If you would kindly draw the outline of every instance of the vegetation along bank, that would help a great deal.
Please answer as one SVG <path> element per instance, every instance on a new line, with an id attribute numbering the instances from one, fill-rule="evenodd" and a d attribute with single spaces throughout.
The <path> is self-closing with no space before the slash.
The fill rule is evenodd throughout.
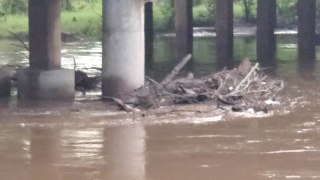
<path id="1" fill-rule="evenodd" d="M 100 39 L 101 37 L 102 0 L 62 0 L 61 4 L 62 8 L 61 20 L 62 26 L 62 31 L 68 33 L 82 35 L 94 39 Z M 7 38 L 13 37 L 9 30 L 18 34 L 27 34 L 28 28 L 28 19 L 27 15 L 28 5 L 28 0 L 2 0 L 0 3 L 0 21 L 2 25 L 0 27 L 0 37 Z M 156 31 L 172 31 L 173 29 L 174 20 L 173 0 L 159 0 L 154 3 L 154 27 Z M 215 0 L 194 0 L 193 8 L 194 22 L 194 26 L 213 26 L 215 19 Z M 234 11 L 235 19 L 255 23 L 257 0 L 235 0 L 234 5 Z M 278 23 L 285 26 L 292 26 L 296 21 L 295 13 L 296 15 L 296 7 L 297 0 L 278 0 Z M 318 18 L 320 14 L 320 10 L 318 10 Z M 316 2 L 320 5 L 320 1 Z"/>

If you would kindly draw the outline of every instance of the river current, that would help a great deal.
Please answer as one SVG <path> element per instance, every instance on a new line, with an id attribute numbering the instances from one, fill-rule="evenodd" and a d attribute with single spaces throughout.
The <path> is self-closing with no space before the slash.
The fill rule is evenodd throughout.
<path id="1" fill-rule="evenodd" d="M 109 180 L 190 180 L 235 179 L 239 180 L 274 179 L 320 179 L 320 93 L 319 66 L 314 67 L 314 71 L 302 76 L 297 63 L 296 35 L 286 33 L 278 35 L 277 66 L 274 74 L 285 81 L 286 87 L 283 93 L 284 103 L 269 115 L 228 114 L 213 112 L 200 113 L 184 110 L 190 108 L 202 108 L 188 106 L 169 112 L 152 114 L 140 117 L 108 109 L 104 103 L 96 100 L 100 92 L 91 92 L 84 96 L 78 93 L 75 101 L 70 103 L 57 102 L 44 104 L 20 102 L 14 96 L 9 100 L 0 100 L 0 179 L 9 180 Z M 91 75 L 99 75 L 101 66 L 101 42 L 77 42 L 63 44 L 63 68 L 73 68 L 73 57 L 76 61 L 77 67 Z M 147 67 L 147 75 L 159 80 L 176 64 L 173 37 L 169 35 L 156 37 L 152 54 Z M 206 31 L 194 39 L 193 62 L 182 73 L 191 71 L 200 76 L 219 70 L 216 66 L 214 37 Z M 20 47 L 14 46 L 17 42 L 5 40 L 0 40 L 0 65 L 12 69 L 27 66 L 27 51 Z M 255 36 L 238 36 L 235 40 L 235 62 L 247 57 L 255 60 Z M 317 53 L 319 59 L 320 48 Z"/>

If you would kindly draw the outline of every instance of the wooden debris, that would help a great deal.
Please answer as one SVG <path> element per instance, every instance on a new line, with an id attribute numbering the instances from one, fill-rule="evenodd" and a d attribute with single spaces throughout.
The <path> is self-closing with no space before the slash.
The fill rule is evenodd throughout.
<path id="1" fill-rule="evenodd" d="M 153 91 L 148 91 L 142 96 L 136 96 L 138 100 L 136 105 L 139 106 L 147 99 L 149 99 L 148 103 L 157 108 L 160 105 L 167 105 L 185 103 L 197 103 L 205 101 L 214 101 L 221 108 L 225 109 L 224 106 L 231 106 L 229 109 L 236 111 L 244 111 L 248 109 L 253 109 L 257 111 L 262 111 L 266 112 L 273 107 L 264 102 L 267 100 L 273 100 L 277 97 L 279 93 L 284 87 L 284 82 L 280 80 L 275 80 L 267 76 L 260 68 L 258 63 L 252 65 L 248 59 L 243 60 L 238 67 L 230 70 L 224 70 L 199 79 L 194 78 L 192 72 L 185 78 L 174 79 L 191 57 L 191 55 L 187 55 L 160 84 L 150 78 L 146 78 L 149 82 L 143 87 Z"/>
<path id="2" fill-rule="evenodd" d="M 123 102 L 121 99 L 113 97 L 106 96 L 102 96 L 102 99 L 105 100 L 111 100 L 116 103 L 116 104 L 119 108 L 119 109 L 124 111 L 127 112 L 139 112 L 140 110 L 129 105 Z"/>
<path id="3" fill-rule="evenodd" d="M 180 63 L 175 66 L 175 67 L 171 72 L 171 73 L 167 75 L 164 79 L 165 80 L 162 80 L 160 84 L 163 86 L 165 86 L 175 78 L 176 76 L 180 71 L 189 61 L 192 57 L 192 56 L 193 55 L 189 54 L 183 58 L 180 62 Z"/>
<path id="4" fill-rule="evenodd" d="M 80 91 L 84 93 L 86 91 L 93 90 L 97 88 L 97 85 L 100 81 L 101 83 L 101 77 L 97 76 L 93 77 L 89 77 L 85 72 L 78 70 L 76 70 L 75 73 L 75 89 Z"/>
<path id="5" fill-rule="evenodd" d="M 10 33 L 21 43 L 22 47 L 24 47 L 28 52 L 29 50 L 29 48 L 19 35 L 15 33 L 14 32 L 9 30 L 9 34 Z"/>

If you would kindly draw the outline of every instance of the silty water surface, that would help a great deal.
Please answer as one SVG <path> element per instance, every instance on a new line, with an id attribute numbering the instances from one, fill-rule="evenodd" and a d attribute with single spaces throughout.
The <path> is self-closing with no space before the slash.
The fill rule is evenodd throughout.
<path id="1" fill-rule="evenodd" d="M 99 91 L 85 97 L 78 95 L 74 103 L 47 103 L 46 105 L 34 103 L 20 103 L 13 99 L 8 101 L 2 100 L 0 110 L 0 179 L 9 180 L 60 180 L 126 179 L 153 180 L 236 179 L 320 179 L 320 93 L 319 69 L 317 65 L 312 76 L 301 77 L 297 70 L 295 37 L 291 35 L 279 37 L 277 75 L 286 81 L 286 88 L 283 96 L 289 101 L 274 112 L 273 116 L 257 117 L 246 117 L 241 114 L 231 115 L 210 113 L 205 115 L 190 112 L 159 114 L 151 114 L 143 118 L 123 113 L 117 113 L 107 108 L 103 102 L 91 100 Z M 77 68 L 84 70 L 91 75 L 99 75 L 101 66 L 101 43 L 97 42 L 66 43 L 63 50 L 63 67 L 73 68 L 73 56 L 77 62 Z M 148 75 L 160 80 L 174 65 L 174 44 L 172 36 L 156 37 L 153 60 L 149 65 Z M 199 76 L 215 71 L 214 48 L 214 38 L 209 36 L 195 38 L 193 64 L 185 69 L 193 71 Z M 20 48 L 10 45 L 13 41 L 0 41 L 1 64 L 8 67 L 25 66 L 27 52 Z M 254 37 L 242 37 L 235 40 L 235 57 L 239 60 L 245 57 L 255 58 Z"/>

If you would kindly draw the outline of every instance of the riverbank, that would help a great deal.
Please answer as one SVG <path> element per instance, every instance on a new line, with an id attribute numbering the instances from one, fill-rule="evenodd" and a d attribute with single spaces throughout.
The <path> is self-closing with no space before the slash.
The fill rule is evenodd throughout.
<path id="1" fill-rule="evenodd" d="M 62 2 L 62 7 L 61 20 L 62 32 L 69 34 L 81 35 L 93 40 L 97 40 L 101 39 L 102 11 L 102 0 L 94 0 L 88 1 L 74 0 L 72 1 L 66 0 Z M 28 30 L 27 3 L 22 0 L 13 1 L 7 0 L 0 4 L 0 38 L 12 38 L 12 34 L 9 33 L 9 31 L 19 34 L 27 34 Z M 174 14 L 173 1 L 169 0 L 164 0 L 160 1 L 155 1 L 153 7 L 154 28 L 156 32 L 172 32 L 174 28 Z M 198 0 L 193 2 L 193 21 L 194 27 L 210 27 L 214 26 L 216 9 L 214 1 L 202 0 Z M 297 25 L 297 19 L 295 14 L 296 10 L 296 1 L 287 0 L 277 2 L 277 19 L 279 28 L 289 28 L 291 29 Z M 238 21 L 244 21 L 245 19 L 254 24 L 256 20 L 256 10 L 257 6 L 256 1 L 253 1 L 248 4 L 243 3 L 246 1 L 235 1 L 233 5 L 234 19 Z M 319 21 L 320 10 L 317 10 L 317 21 Z M 247 13 L 247 17 L 245 17 L 246 10 L 250 10 Z M 317 1 L 317 6 L 320 5 Z"/>
<path id="2" fill-rule="evenodd" d="M 61 13 L 61 25 L 62 31 L 66 34 L 72 34 L 80 36 L 84 36 L 88 38 L 88 39 L 97 40 L 101 38 L 101 25 L 102 23 L 101 18 L 101 14 L 91 9 L 84 9 L 80 11 L 65 11 Z M 0 22 L 2 25 L 0 28 L 0 38 L 14 38 L 10 31 L 23 37 L 28 34 L 28 18 L 26 14 L 16 14 L 14 15 L 7 15 L 0 18 Z"/>
<path id="3" fill-rule="evenodd" d="M 71 34 L 83 36 L 93 40 L 97 40 L 101 39 L 102 25 L 102 7 L 101 3 L 95 3 L 87 7 L 81 9 L 68 11 L 62 11 L 61 16 L 61 24 L 62 32 L 67 34 Z M 17 34 L 28 34 L 28 20 L 27 13 L 19 13 L 17 14 L 5 14 L 4 16 L 0 16 L 0 23 L 2 24 L 0 27 L 0 38 L 13 38 L 13 35 L 8 31 L 11 31 Z M 154 30 L 157 32 L 164 32 L 173 31 L 174 27 L 174 23 L 173 16 L 174 13 L 172 8 L 164 6 L 160 3 L 156 3 L 153 8 L 154 24 Z M 209 27 L 214 25 L 214 12 L 204 5 L 198 5 L 193 7 L 193 15 L 194 17 L 193 22 L 195 27 Z M 243 19 L 239 5 L 235 5 L 235 19 L 239 20 Z"/>

